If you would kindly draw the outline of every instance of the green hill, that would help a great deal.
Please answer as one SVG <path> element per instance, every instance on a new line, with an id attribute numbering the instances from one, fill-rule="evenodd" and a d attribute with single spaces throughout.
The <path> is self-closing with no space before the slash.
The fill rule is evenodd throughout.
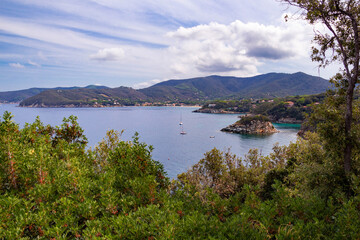
<path id="1" fill-rule="evenodd" d="M 254 98 L 279 97 L 310 94 L 315 94 L 325 92 L 331 85 L 328 81 L 319 77 L 311 76 L 300 72 L 295 74 L 272 73 L 245 78 L 216 76 L 212 76 L 179 80 L 169 80 L 144 89 L 136 90 L 128 87 L 110 88 L 93 88 L 55 89 L 44 91 L 21 102 L 20 106 L 46 107 L 83 106 L 101 106 L 124 105 L 131 105 L 136 103 L 148 101 L 153 102 L 163 102 L 168 101 L 173 102 L 202 101 L 218 99 L 225 99 Z"/>
<path id="2" fill-rule="evenodd" d="M 32 88 L 23 90 L 13 91 L 0 92 L 0 102 L 6 102 L 13 103 L 20 102 L 28 98 L 36 95 L 44 91 L 49 90 L 64 90 L 77 89 L 81 87 L 58 87 L 56 88 Z M 84 88 L 95 89 L 104 89 L 109 87 L 104 86 L 90 85 Z"/>
<path id="3" fill-rule="evenodd" d="M 292 74 L 276 73 L 270 73 L 247 78 L 212 76 L 180 80 L 171 80 L 157 84 L 149 88 L 138 90 L 149 96 L 156 96 L 162 98 L 163 100 L 182 99 L 190 100 L 195 99 L 208 100 L 226 98 L 238 98 L 251 97 L 255 98 L 270 97 L 281 97 L 293 95 L 318 94 L 325 91 L 330 87 L 330 83 L 326 80 L 319 77 L 312 76 L 301 72 Z"/>
<path id="4" fill-rule="evenodd" d="M 131 88 L 123 87 L 117 88 L 103 88 L 99 89 L 93 88 L 81 88 L 65 90 L 59 90 L 61 89 L 54 90 L 50 90 L 44 91 L 39 94 L 26 99 L 21 102 L 19 106 L 46 107 L 70 107 L 68 106 L 78 107 L 85 106 L 83 107 L 114 105 L 128 105 L 134 102 L 145 100 L 146 96 L 139 92 Z"/>

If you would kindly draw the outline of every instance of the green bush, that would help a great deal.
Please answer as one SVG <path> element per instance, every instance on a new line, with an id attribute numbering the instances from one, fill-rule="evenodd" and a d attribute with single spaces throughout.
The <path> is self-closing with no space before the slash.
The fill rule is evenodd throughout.
<path id="1" fill-rule="evenodd" d="M 152 148 L 140 142 L 137 135 L 129 142 L 119 141 L 115 132 L 108 133 L 108 139 L 103 141 L 95 150 L 86 150 L 86 138 L 82 135 L 83 131 L 78 125 L 75 117 L 70 117 L 59 127 L 44 126 L 38 118 L 33 124 L 26 124 L 22 130 L 12 121 L 12 117 L 9 113 L 5 113 L 0 124 L 0 186 L 1 206 L 0 217 L 3 221 L 1 227 L 0 238 L 12 239 L 23 238 L 76 238 L 86 233 L 87 225 L 91 226 L 92 221 L 100 221 L 107 224 L 114 216 L 123 215 L 149 205 L 161 204 L 163 197 L 169 183 L 162 166 L 151 158 Z"/>
<path id="2" fill-rule="evenodd" d="M 244 125 L 247 125 L 251 124 L 252 121 L 255 121 L 266 122 L 271 120 L 266 116 L 260 115 L 253 115 L 255 116 L 249 115 L 244 115 L 246 116 L 242 116 L 241 119 L 237 122 Z"/>

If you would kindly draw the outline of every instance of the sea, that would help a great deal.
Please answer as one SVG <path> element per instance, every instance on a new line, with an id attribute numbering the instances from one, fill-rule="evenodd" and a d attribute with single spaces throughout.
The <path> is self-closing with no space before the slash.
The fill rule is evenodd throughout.
<path id="1" fill-rule="evenodd" d="M 6 110 L 14 114 L 14 121 L 22 127 L 26 123 L 32 123 L 38 115 L 42 123 L 54 126 L 61 125 L 63 118 L 73 115 L 78 117 L 78 121 L 89 141 L 88 148 L 93 147 L 105 137 L 107 131 L 113 129 L 119 131 L 124 130 L 121 139 L 126 141 L 131 140 L 135 132 L 139 133 L 140 141 L 153 146 L 152 158 L 163 164 L 169 178 L 175 179 L 177 175 L 187 170 L 204 157 L 204 153 L 214 148 L 224 151 L 230 150 L 230 152 L 240 157 L 244 157 L 250 149 L 257 148 L 261 154 L 268 155 L 272 150 L 274 144 L 287 145 L 291 142 L 295 142 L 300 125 L 292 124 L 273 124 L 280 132 L 265 136 L 244 135 L 222 132 L 221 129 L 235 122 L 239 119 L 237 114 L 216 114 L 194 113 L 195 107 L 120 107 L 98 108 L 25 108 L 19 107 L 15 104 L 0 104 L 0 111 L 1 117 Z M 187 134 L 179 134 L 183 131 Z"/>

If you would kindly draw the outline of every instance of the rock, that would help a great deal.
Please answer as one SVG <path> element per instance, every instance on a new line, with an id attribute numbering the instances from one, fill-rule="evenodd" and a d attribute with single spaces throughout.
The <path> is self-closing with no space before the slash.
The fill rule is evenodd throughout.
<path id="1" fill-rule="evenodd" d="M 239 122 L 237 122 L 222 129 L 220 130 L 222 131 L 235 133 L 244 134 L 258 134 L 262 135 L 275 133 L 279 132 L 273 125 L 272 123 L 268 121 L 253 120 L 248 124 L 242 124 Z"/>

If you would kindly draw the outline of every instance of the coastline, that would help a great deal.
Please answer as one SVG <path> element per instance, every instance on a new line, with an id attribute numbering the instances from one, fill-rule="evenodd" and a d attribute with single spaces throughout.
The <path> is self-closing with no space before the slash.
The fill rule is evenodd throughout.
<path id="1" fill-rule="evenodd" d="M 239 112 L 227 111 L 219 109 L 210 109 L 206 108 L 208 109 L 202 109 L 194 110 L 193 112 L 197 113 L 214 114 L 230 114 L 247 115 L 252 113 L 246 112 Z M 303 122 L 303 120 L 299 120 L 294 118 L 281 118 L 277 120 L 274 120 L 274 118 L 270 116 L 270 121 L 271 123 L 280 124 L 292 124 L 301 125 Z M 240 116 L 239 117 L 240 119 Z"/>
<path id="2" fill-rule="evenodd" d="M 199 105 L 181 105 L 177 106 L 171 105 L 127 105 L 129 106 L 123 105 L 72 105 L 74 104 L 66 105 L 54 105 L 50 106 L 42 105 L 38 105 L 22 106 L 18 103 L 3 103 L 6 104 L 16 104 L 19 106 L 17 107 L 28 108 L 112 108 L 131 107 L 175 107 L 194 108 L 201 108 L 201 106 Z"/>
<path id="3" fill-rule="evenodd" d="M 243 114 L 247 114 L 245 113 L 231 111 L 228 111 L 220 109 L 208 109 L 210 108 L 203 109 L 199 108 L 201 109 L 194 110 L 193 112 L 198 113 L 215 114 L 240 114 L 238 115 Z"/>

